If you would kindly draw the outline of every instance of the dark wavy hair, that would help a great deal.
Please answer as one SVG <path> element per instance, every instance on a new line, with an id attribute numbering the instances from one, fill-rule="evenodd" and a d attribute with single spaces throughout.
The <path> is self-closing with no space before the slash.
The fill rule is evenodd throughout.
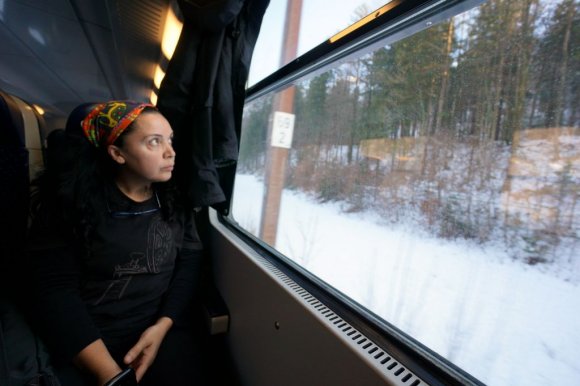
<path id="1" fill-rule="evenodd" d="M 84 136 L 81 130 L 55 130 L 47 136 L 46 163 L 45 168 L 32 183 L 31 212 L 34 227 L 45 229 L 54 227 L 68 236 L 81 236 L 86 238 L 90 236 L 103 209 L 103 203 L 107 198 L 107 188 L 113 185 L 118 166 L 111 158 L 105 149 L 94 147 Z M 169 182 L 154 183 L 153 186 L 160 200 L 162 215 L 165 220 L 171 222 L 176 221 L 176 213 L 184 209 L 181 198 L 171 179 Z M 123 148 L 124 139 L 134 128 L 137 119 L 118 137 L 114 144 Z M 141 114 L 160 113 L 155 109 L 147 108 Z"/>

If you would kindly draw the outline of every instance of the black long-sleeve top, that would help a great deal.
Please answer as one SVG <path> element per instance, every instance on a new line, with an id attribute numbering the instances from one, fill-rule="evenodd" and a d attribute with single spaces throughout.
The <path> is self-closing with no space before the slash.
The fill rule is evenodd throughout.
<path id="1" fill-rule="evenodd" d="M 111 191 L 103 206 L 98 220 L 87 241 L 54 239 L 54 230 L 44 234 L 31 247 L 33 275 L 36 291 L 33 314 L 45 340 L 58 357 L 65 360 L 70 359 L 93 341 L 102 338 L 105 342 L 121 340 L 125 337 L 138 335 L 163 315 L 176 321 L 190 303 L 196 291 L 202 255 L 202 247 L 191 215 L 179 214 L 176 221 L 169 223 L 163 219 L 156 196 L 144 202 L 138 203 L 131 200 L 115 187 Z M 47 244 L 46 238 L 52 238 Z"/>

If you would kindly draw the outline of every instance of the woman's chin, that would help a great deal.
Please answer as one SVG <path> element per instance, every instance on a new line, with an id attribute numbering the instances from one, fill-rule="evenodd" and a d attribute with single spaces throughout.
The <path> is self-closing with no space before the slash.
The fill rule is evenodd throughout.
<path id="1" fill-rule="evenodd" d="M 152 182 L 166 182 L 170 180 L 172 176 L 172 173 L 170 172 L 166 172 L 168 173 L 163 173 L 157 178 Z"/>

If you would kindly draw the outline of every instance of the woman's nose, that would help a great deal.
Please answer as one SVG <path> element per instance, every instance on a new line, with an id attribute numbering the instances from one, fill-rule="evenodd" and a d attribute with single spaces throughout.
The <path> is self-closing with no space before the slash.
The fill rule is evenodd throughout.
<path id="1" fill-rule="evenodd" d="M 165 152 L 165 156 L 168 158 L 171 158 L 175 157 L 176 154 L 173 148 L 172 144 L 168 143 L 166 146 Z"/>

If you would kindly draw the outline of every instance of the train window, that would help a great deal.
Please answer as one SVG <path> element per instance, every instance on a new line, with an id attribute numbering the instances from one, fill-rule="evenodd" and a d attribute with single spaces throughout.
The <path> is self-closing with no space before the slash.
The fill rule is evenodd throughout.
<path id="1" fill-rule="evenodd" d="M 239 164 L 236 178 L 231 217 L 238 225 L 359 304 L 488 385 L 580 384 L 577 349 L 580 345 L 580 151 L 580 1 L 565 0 L 480 1 L 422 18 L 347 57 L 279 89 L 248 99 L 244 112 Z M 270 34 L 265 23 L 261 36 Z"/>

